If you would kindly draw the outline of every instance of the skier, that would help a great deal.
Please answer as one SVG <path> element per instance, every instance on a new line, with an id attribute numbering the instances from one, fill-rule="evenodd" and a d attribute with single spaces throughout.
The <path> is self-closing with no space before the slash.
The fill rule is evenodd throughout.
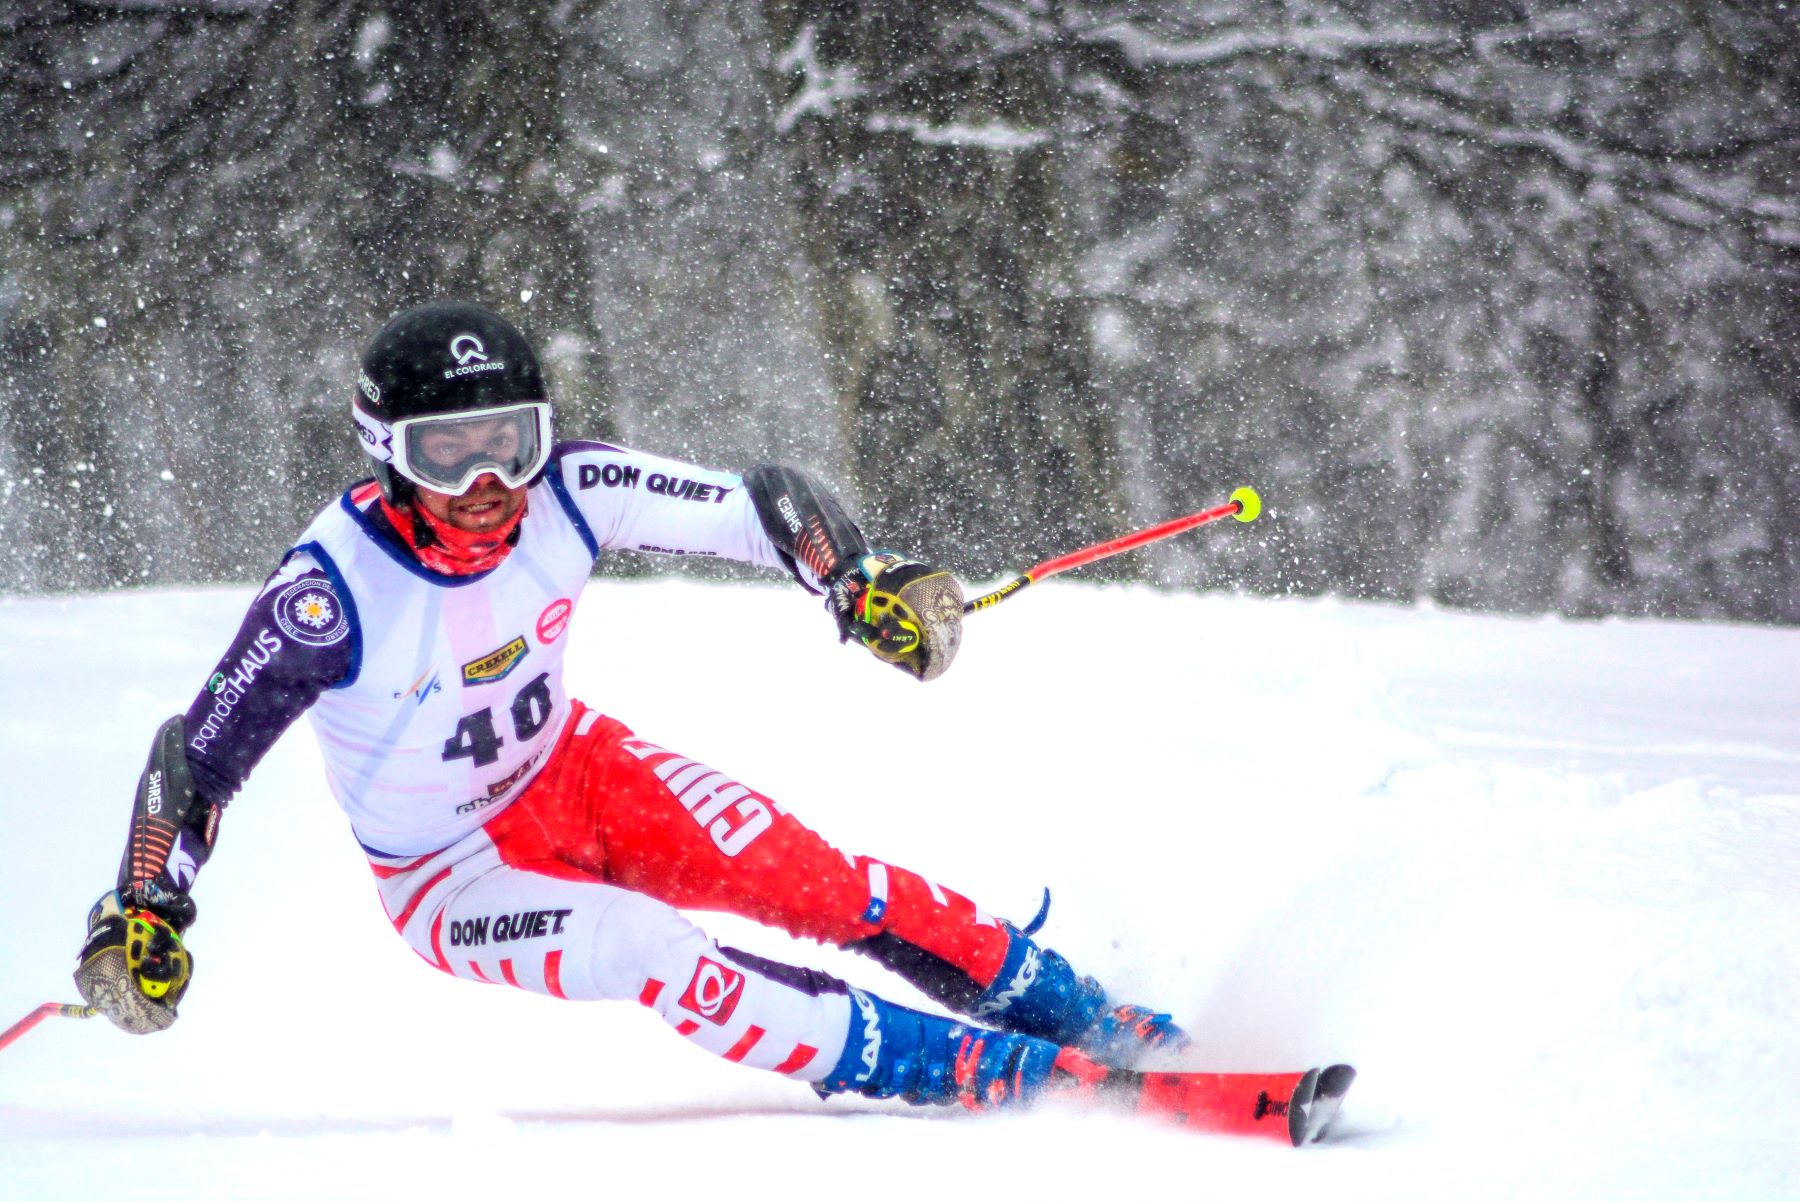
<path id="1" fill-rule="evenodd" d="M 83 998 L 133 1034 L 172 1024 L 193 970 L 183 939 L 197 912 L 190 890 L 215 845 L 221 813 L 263 755 L 303 711 L 311 714 L 332 788 L 367 856 L 392 925 L 421 958 L 446 973 L 572 999 L 637 1000 L 708 1052 L 808 1082 L 818 1091 L 988 1107 L 1027 1101 L 1054 1084 L 1091 1079 L 1094 1062 L 1121 1067 L 1187 1042 L 1169 1015 L 1121 1003 L 1023 930 L 987 915 L 966 897 L 890 862 L 835 850 L 774 801 L 701 762 L 638 738 L 621 722 L 564 693 L 563 637 L 598 555 L 610 549 L 724 556 L 786 570 L 826 602 L 840 635 L 925 682 L 944 673 L 958 650 L 963 594 L 950 574 L 870 546 L 839 504 L 802 469 L 765 464 L 739 476 L 597 442 L 551 442 L 551 407 L 532 347 L 503 317 L 471 304 L 433 303 L 399 313 L 376 336 L 362 359 L 351 411 L 375 472 L 315 518 L 260 589 L 234 641 L 188 710 L 161 725 L 139 782 L 118 883 L 93 906 L 75 980 Z M 863 953 L 978 1025 L 903 1007 L 829 976 L 716 945 L 677 909 L 722 910 Z"/>

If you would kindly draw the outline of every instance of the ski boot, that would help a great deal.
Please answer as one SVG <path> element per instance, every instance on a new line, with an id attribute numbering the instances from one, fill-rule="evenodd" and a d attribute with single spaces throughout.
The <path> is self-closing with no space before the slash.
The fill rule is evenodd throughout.
<path id="1" fill-rule="evenodd" d="M 1061 954 L 1039 947 L 1031 937 L 1008 924 L 1008 953 L 994 982 L 978 998 L 970 1011 L 973 1018 L 1081 1051 L 1099 1063 L 1111 1067 L 1137 1067 L 1151 1053 L 1177 1053 L 1189 1047 L 1189 1040 L 1170 1015 L 1135 1005 L 1114 1003 L 1094 977 L 1077 975 Z"/>
<path id="2" fill-rule="evenodd" d="M 1039 1038 L 984 1029 L 890 1003 L 877 996 L 853 988 L 848 991 L 852 1004 L 851 1031 L 841 1058 L 827 1077 L 814 1086 L 821 1096 L 849 1092 L 876 1098 L 900 1097 L 915 1105 L 960 1103 L 971 1109 L 1002 1108 L 1032 1102 L 1050 1083 L 1062 1048 Z"/>

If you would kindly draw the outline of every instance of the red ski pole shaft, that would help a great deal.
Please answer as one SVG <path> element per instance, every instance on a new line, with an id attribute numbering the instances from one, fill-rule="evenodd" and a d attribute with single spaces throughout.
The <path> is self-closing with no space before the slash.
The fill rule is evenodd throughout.
<path id="1" fill-rule="evenodd" d="M 996 605 L 1021 589 L 1051 576 L 1113 556 L 1186 531 L 1227 516 L 1246 522 L 1253 521 L 1261 512 L 1260 498 L 1252 488 L 1242 487 L 1234 491 L 1226 503 L 1172 520 L 1107 541 L 1076 550 L 1038 564 L 999 588 L 965 603 L 964 612 L 970 613 Z"/>
<path id="2" fill-rule="evenodd" d="M 43 1004 L 0 1034 L 0 1049 L 7 1047 L 48 1017 L 55 1016 L 84 1019 L 95 1015 L 99 1010 L 87 1006 L 52 1002 Z"/>

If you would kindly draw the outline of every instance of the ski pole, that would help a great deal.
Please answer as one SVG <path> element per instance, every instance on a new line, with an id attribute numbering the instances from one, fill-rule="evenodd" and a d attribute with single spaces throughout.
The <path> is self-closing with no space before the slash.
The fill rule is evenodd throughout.
<path id="1" fill-rule="evenodd" d="M 81 1019 L 92 1017 L 99 1012 L 96 1008 L 81 1005 L 50 1002 L 40 1006 L 0 1034 L 0 1049 L 3 1049 L 21 1037 L 46 1018 L 52 1016 L 58 1016 Z"/>
<path id="2" fill-rule="evenodd" d="M 1107 558 L 1174 535 L 1227 516 L 1235 517 L 1240 522 L 1252 522 L 1261 512 L 1261 501 L 1254 489 L 1246 486 L 1235 490 L 1225 504 L 1181 517 L 1117 538 L 1073 551 L 1039 564 L 993 591 L 966 602 L 963 611 L 970 613 L 996 605 L 1029 585 L 1065 571 Z"/>

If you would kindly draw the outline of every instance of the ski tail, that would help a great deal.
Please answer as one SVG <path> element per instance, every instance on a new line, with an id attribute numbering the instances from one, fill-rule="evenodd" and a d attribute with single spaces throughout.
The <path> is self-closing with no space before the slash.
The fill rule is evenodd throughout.
<path id="1" fill-rule="evenodd" d="M 1321 1140 L 1328 1134 L 1349 1089 L 1356 1077 L 1356 1070 L 1348 1064 L 1336 1064 L 1323 1069 L 1318 1078 L 1314 1097 L 1307 1107 L 1307 1123 L 1303 1138 L 1295 1142 L 1296 1146 Z"/>
<path id="2" fill-rule="evenodd" d="M 1057 1065 L 1080 1082 L 1079 1087 L 1099 1098 L 1110 1098 L 1141 1114 L 1160 1117 L 1199 1131 L 1270 1138 L 1299 1147 L 1325 1138 L 1357 1073 L 1345 1063 L 1303 1071 L 1270 1073 L 1143 1072 L 1099 1067 L 1090 1061 L 1077 1065 L 1066 1051 Z"/>

